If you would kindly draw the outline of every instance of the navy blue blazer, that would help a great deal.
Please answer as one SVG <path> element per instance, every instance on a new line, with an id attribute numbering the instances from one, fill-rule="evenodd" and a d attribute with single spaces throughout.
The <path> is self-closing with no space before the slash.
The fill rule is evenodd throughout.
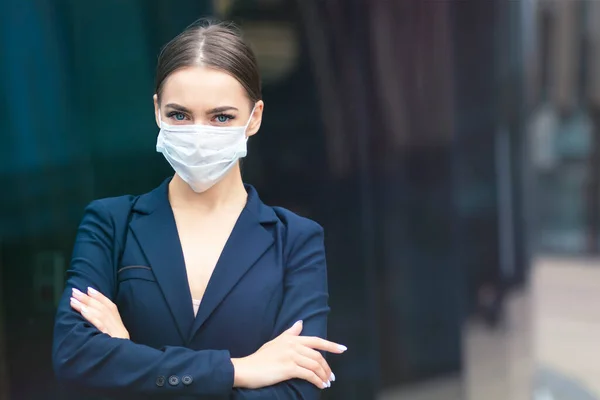
<path id="1" fill-rule="evenodd" d="M 234 370 L 230 359 L 248 356 L 299 320 L 304 320 L 302 335 L 325 337 L 329 307 L 323 230 L 318 224 L 282 208 L 270 207 L 262 203 L 253 187 L 247 186 L 248 200 L 224 248 L 208 284 L 198 312 L 195 316 L 181 247 L 173 214 L 168 199 L 168 180 L 151 192 L 140 196 L 124 196 L 93 201 L 86 209 L 77 234 L 65 290 L 56 314 L 53 349 L 53 363 L 57 378 L 67 385 L 113 396 L 149 398 L 154 397 L 208 399 L 317 399 L 321 390 L 304 380 L 290 380 L 270 387 L 254 390 L 233 388 Z M 112 338 L 100 332 L 69 306 L 73 287 L 85 292 L 88 286 L 99 290 L 116 304 L 132 340 Z"/>

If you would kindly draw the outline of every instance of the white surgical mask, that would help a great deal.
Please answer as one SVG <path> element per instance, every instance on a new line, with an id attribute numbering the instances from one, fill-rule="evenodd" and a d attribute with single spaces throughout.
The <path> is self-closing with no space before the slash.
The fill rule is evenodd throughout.
<path id="1" fill-rule="evenodd" d="M 174 170 L 194 191 L 199 193 L 207 190 L 222 179 L 236 163 L 239 159 L 247 155 L 247 141 L 246 130 L 251 120 L 255 109 L 254 107 L 245 126 L 224 127 L 205 125 L 170 125 L 162 121 L 159 113 L 160 132 L 158 136 L 156 148 L 158 152 L 162 153 Z"/>

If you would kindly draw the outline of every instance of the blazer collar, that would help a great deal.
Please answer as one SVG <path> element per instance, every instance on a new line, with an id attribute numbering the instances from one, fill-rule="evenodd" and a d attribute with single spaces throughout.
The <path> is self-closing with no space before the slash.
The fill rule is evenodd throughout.
<path id="1" fill-rule="evenodd" d="M 171 176 L 163 181 L 160 185 L 153 190 L 140 196 L 134 206 L 133 210 L 143 214 L 150 214 L 158 208 L 166 205 L 170 206 L 168 199 L 168 186 L 172 178 Z M 244 184 L 248 195 L 247 202 L 245 209 L 254 214 L 260 223 L 272 223 L 277 221 L 277 216 L 271 207 L 265 205 L 260 199 L 256 190 L 252 185 Z"/>
<path id="2" fill-rule="evenodd" d="M 131 228 L 151 267 L 171 312 L 184 343 L 189 343 L 214 311 L 238 282 L 263 254 L 270 248 L 274 241 L 273 234 L 263 226 L 277 222 L 277 218 L 273 209 L 263 204 L 254 188 L 250 185 L 245 185 L 248 195 L 247 203 L 240 215 L 213 271 L 197 314 L 194 320 L 192 301 L 183 254 L 172 209 L 168 200 L 168 190 L 169 178 L 153 191 L 139 197 L 133 209 L 140 215 L 132 219 Z"/>

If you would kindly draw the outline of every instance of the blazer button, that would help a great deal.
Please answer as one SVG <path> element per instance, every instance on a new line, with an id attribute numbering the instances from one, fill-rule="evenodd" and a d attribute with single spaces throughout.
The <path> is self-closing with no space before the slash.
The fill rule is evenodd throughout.
<path id="1" fill-rule="evenodd" d="M 177 386 L 179 383 L 179 378 L 177 376 L 173 375 L 169 377 L 169 384 L 172 386 Z"/>
<path id="2" fill-rule="evenodd" d="M 182 383 L 187 386 L 192 384 L 193 380 L 193 379 L 190 375 L 186 375 L 182 377 Z"/>
<path id="3" fill-rule="evenodd" d="M 158 376 L 156 380 L 156 384 L 159 388 L 160 387 L 164 386 L 165 382 L 165 377 L 163 376 Z"/>

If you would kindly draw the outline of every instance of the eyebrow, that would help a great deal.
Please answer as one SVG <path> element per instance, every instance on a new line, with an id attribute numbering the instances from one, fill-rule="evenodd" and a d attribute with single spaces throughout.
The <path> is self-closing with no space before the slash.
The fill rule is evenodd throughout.
<path id="1" fill-rule="evenodd" d="M 230 106 L 220 106 L 222 107 L 217 107 L 209 110 L 205 113 L 208 115 L 223 113 L 223 112 L 232 110 L 239 111 L 236 107 Z M 181 105 L 174 103 L 170 103 L 165 106 L 166 108 L 170 108 L 180 112 L 185 113 L 192 115 L 193 113 L 192 111 L 185 107 Z"/>
<path id="2" fill-rule="evenodd" d="M 239 110 L 235 107 L 231 106 L 220 106 L 222 107 L 217 107 L 207 111 L 207 114 L 217 114 L 222 113 L 226 111 L 230 111 L 233 110 L 237 111 Z"/>
<path id="3" fill-rule="evenodd" d="M 165 108 L 170 108 L 180 112 L 189 114 L 193 114 L 192 111 L 185 107 L 175 103 L 170 103 L 166 105 Z"/>

